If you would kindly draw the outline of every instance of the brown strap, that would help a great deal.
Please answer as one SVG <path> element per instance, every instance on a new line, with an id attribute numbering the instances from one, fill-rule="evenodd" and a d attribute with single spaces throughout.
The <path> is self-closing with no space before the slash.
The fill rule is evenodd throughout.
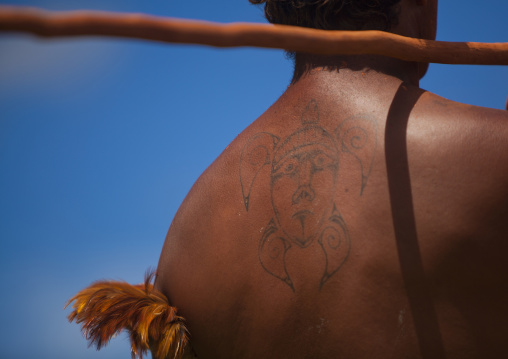
<path id="1" fill-rule="evenodd" d="M 443 42 L 409 38 L 389 33 L 377 31 L 330 31 L 279 25 L 241 23 L 223 24 L 167 18 L 138 14 L 123 14 L 108 12 L 88 11 L 50 12 L 33 8 L 10 6 L 0 6 L 0 31 L 9 31 L 26 32 L 45 37 L 86 36 L 108 36 L 140 39 L 176 43 L 198 44 L 220 47 L 240 47 L 244 46 L 285 49 L 291 51 L 328 55 L 339 54 L 349 55 L 356 54 L 372 54 L 388 56 L 408 61 L 456 64 L 508 65 L 508 43 Z"/>

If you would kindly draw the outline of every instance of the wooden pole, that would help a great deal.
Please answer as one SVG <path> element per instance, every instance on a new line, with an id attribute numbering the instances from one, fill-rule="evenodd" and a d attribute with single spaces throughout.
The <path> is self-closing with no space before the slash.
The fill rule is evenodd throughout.
<path id="1" fill-rule="evenodd" d="M 102 36 L 143 39 L 170 43 L 195 44 L 219 47 L 255 47 L 285 49 L 290 51 L 328 55 L 350 55 L 371 54 L 388 56 L 408 61 L 451 64 L 508 65 L 508 43 L 442 42 L 410 38 L 379 31 L 329 31 L 280 25 L 245 23 L 224 24 L 168 18 L 138 14 L 123 14 L 110 12 L 88 11 L 50 12 L 39 9 L 13 6 L 0 6 L 0 32 L 23 32 L 45 37 Z"/>

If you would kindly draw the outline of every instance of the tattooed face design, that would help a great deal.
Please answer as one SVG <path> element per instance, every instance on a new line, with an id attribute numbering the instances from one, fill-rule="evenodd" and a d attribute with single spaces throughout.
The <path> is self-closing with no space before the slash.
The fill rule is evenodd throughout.
<path id="1" fill-rule="evenodd" d="M 240 162 L 240 180 L 245 208 L 248 212 L 251 205 L 251 192 L 257 178 L 262 177 L 270 180 L 270 195 L 273 213 L 259 240 L 259 259 L 262 267 L 266 272 L 284 282 L 295 292 L 296 288 L 288 268 L 295 268 L 287 265 L 287 252 L 302 250 L 307 251 L 313 246 L 318 246 L 322 251 L 321 263 L 311 263 L 299 262 L 298 266 L 308 266 L 309 270 L 317 268 L 322 265 L 320 288 L 338 271 L 348 258 L 351 245 L 347 225 L 341 215 L 336 202 L 339 177 L 339 165 L 344 157 L 357 164 L 357 179 L 361 195 L 371 172 L 376 145 L 376 123 L 370 117 L 363 115 L 348 118 L 341 122 L 333 133 L 326 130 L 319 122 L 319 114 L 317 102 L 312 99 L 307 105 L 301 117 L 301 126 L 283 140 L 271 133 L 261 132 L 254 135 L 246 144 L 242 152 Z"/>
<path id="2" fill-rule="evenodd" d="M 338 165 L 338 151 L 334 140 L 323 128 L 314 125 L 305 127 L 289 136 L 275 153 L 271 174 L 271 194 L 274 211 L 280 227 L 291 241 L 301 247 L 306 247 L 314 240 L 325 220 L 329 215 L 333 205 Z"/>

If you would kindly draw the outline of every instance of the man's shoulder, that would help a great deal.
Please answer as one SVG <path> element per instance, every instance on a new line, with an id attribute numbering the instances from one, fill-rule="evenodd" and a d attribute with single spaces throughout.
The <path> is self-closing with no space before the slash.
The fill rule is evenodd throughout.
<path id="1" fill-rule="evenodd" d="M 496 127 L 505 127 L 508 131 L 508 111 L 478 106 L 462 103 L 447 99 L 436 94 L 426 91 L 420 104 L 420 108 L 429 113 L 443 120 L 462 120 L 463 124 L 466 124 L 470 126 L 479 126 L 485 128 Z"/>
<path id="2" fill-rule="evenodd" d="M 508 208 L 508 190 L 506 184 L 508 180 L 508 111 L 499 110 L 464 104 L 448 100 L 431 93 L 426 93 L 416 107 L 412 125 L 408 129 L 409 160 L 413 167 L 414 180 L 420 184 L 426 194 L 433 183 L 437 195 L 431 198 L 447 202 L 457 212 L 465 212 L 467 219 L 471 213 L 480 218 L 480 214 Z"/>
<path id="3" fill-rule="evenodd" d="M 492 154 L 508 156 L 508 111 L 477 106 L 452 101 L 432 93 L 426 92 L 415 108 L 415 122 L 422 122 L 416 127 L 423 132 L 429 132 L 427 137 L 428 141 L 436 140 L 447 149 L 451 150 L 455 149 L 468 148 L 472 151 L 483 151 L 484 155 Z"/>

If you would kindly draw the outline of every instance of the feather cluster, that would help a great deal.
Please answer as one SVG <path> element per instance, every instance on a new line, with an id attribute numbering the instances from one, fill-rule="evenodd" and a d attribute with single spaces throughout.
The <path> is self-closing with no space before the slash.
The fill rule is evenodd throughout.
<path id="1" fill-rule="evenodd" d="M 152 280 L 154 276 L 154 272 L 147 272 L 144 284 L 134 285 L 118 281 L 99 281 L 86 288 L 69 300 L 66 307 L 72 303 L 73 310 L 68 317 L 70 322 L 74 321 L 81 325 L 81 329 L 89 344 L 94 345 L 99 349 L 107 344 L 111 338 L 115 336 L 125 329 L 129 331 L 130 335 L 132 358 L 142 359 L 147 350 L 151 350 L 154 357 L 159 359 L 172 358 L 183 358 L 189 335 L 182 317 L 177 316 L 177 309 L 169 304 L 168 299 L 161 293 L 153 289 Z"/>

